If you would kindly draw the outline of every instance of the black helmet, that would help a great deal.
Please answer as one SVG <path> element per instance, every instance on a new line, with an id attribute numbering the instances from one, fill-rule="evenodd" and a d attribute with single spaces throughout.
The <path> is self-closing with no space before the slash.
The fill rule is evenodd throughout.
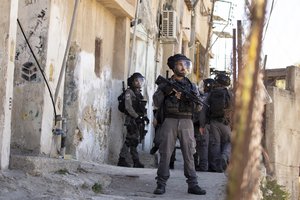
<path id="1" fill-rule="evenodd" d="M 135 73 L 133 73 L 131 77 L 133 78 L 131 79 L 139 78 L 143 78 L 145 77 L 141 74 L 137 72 Z"/>
<path id="2" fill-rule="evenodd" d="M 208 78 L 206 79 L 203 80 L 204 86 L 204 88 L 207 88 L 208 90 L 212 89 L 213 86 L 215 82 L 215 80 L 211 78 Z"/>
<path id="3" fill-rule="evenodd" d="M 135 87 L 133 86 L 133 82 L 135 79 L 139 79 L 143 80 L 144 83 L 144 79 L 145 79 L 143 75 L 137 72 L 133 73 L 127 80 L 127 85 L 130 87 Z"/>
<path id="4" fill-rule="evenodd" d="M 176 54 L 174 55 L 169 57 L 167 63 L 167 64 L 169 67 L 169 68 L 173 70 L 175 67 L 175 63 L 180 60 L 184 60 L 189 61 L 191 60 L 184 55 L 182 54 Z"/>
<path id="5" fill-rule="evenodd" d="M 229 86 L 230 84 L 230 77 L 225 74 L 221 73 L 219 73 L 219 75 L 218 73 L 214 79 L 215 81 L 221 85 L 225 86 Z"/>

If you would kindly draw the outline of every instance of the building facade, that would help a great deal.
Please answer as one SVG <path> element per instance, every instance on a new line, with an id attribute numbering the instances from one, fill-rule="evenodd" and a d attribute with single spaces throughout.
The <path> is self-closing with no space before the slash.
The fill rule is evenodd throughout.
<path id="1" fill-rule="evenodd" d="M 5 133 L 1 132 L 1 145 L 6 147 L 6 152 L 0 154 L 1 159 L 8 163 L 9 152 L 33 155 L 59 156 L 61 136 L 53 130 L 62 126 L 57 116 L 61 116 L 65 120 L 66 132 L 66 153 L 79 160 L 111 163 L 115 163 L 124 138 L 123 114 L 117 110 L 117 97 L 122 89 L 122 81 L 126 82 L 129 75 L 135 72 L 140 72 L 145 76 L 147 85 L 143 89 L 143 94 L 147 99 L 148 117 L 152 119 L 152 95 L 156 88 L 155 79 L 159 74 L 166 75 L 166 61 L 168 57 L 176 53 L 182 53 L 194 60 L 194 72 L 191 78 L 197 83 L 204 76 L 203 50 L 206 45 L 209 27 L 209 13 L 212 3 L 208 0 L 195 1 L 169 0 L 150 1 L 128 0 L 68 0 L 64 1 L 50 0 L 22 0 L 11 2 L 6 4 L 17 7 L 11 11 L 15 17 L 1 20 L 15 28 L 16 40 L 10 43 L 16 48 L 15 53 L 8 49 L 4 51 L 14 53 L 13 59 L 5 62 L 13 62 L 14 66 L 13 77 L 7 82 L 12 94 L 7 96 L 11 98 L 11 116 L 5 115 L 4 119 L 11 123 L 11 128 L 6 125 Z M 151 149 L 153 134 L 153 128 L 150 123 L 147 128 L 148 132 L 145 139 L 139 148 L 146 150 Z M 3 99 L 8 89 L 1 93 Z M 0 168 L 7 168 L 8 164 L 3 164 Z M 17 28 L 16 17 L 20 23 Z M 1 9 L 8 10 L 2 4 Z M 1 63 L 5 60 L 3 56 Z"/>

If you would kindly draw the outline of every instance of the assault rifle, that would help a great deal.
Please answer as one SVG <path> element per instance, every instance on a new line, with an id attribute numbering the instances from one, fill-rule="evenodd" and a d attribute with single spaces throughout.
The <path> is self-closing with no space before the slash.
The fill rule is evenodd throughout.
<path id="1" fill-rule="evenodd" d="M 174 91 L 181 92 L 186 99 L 190 100 L 198 105 L 204 105 L 208 107 L 210 106 L 204 102 L 198 97 L 195 95 L 191 93 L 186 91 L 183 87 L 175 83 L 170 82 L 168 79 L 166 79 L 160 75 L 159 75 L 156 80 L 155 83 L 158 85 L 162 83 L 165 83 L 172 87 Z"/>

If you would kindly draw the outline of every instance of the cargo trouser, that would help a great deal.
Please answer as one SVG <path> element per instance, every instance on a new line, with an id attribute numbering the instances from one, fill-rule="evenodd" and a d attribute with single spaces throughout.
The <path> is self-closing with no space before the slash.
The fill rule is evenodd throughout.
<path id="1" fill-rule="evenodd" d="M 195 150 L 195 141 L 194 134 L 193 123 L 191 119 L 182 119 L 166 118 L 163 123 L 160 132 L 161 135 L 160 140 L 159 150 L 160 156 L 160 160 L 157 172 L 157 177 L 156 177 L 158 185 L 166 185 L 167 180 L 170 176 L 169 165 L 171 156 L 175 146 L 177 138 L 179 139 L 183 158 L 184 162 L 184 174 L 187 179 L 188 187 L 190 188 L 198 184 L 197 179 L 196 173 L 194 165 L 194 160 L 193 155 L 196 151 Z"/>
<path id="2" fill-rule="evenodd" d="M 194 154 L 195 167 L 197 167 L 197 170 L 203 171 L 207 171 L 208 169 L 208 154 L 209 136 L 209 125 L 206 125 L 205 128 L 204 134 L 200 134 L 199 127 L 200 126 L 195 126 L 194 129 L 195 138 L 196 142 L 196 154 Z"/>
<path id="3" fill-rule="evenodd" d="M 128 152 L 129 150 L 133 161 L 138 160 L 139 160 L 139 156 L 138 153 L 137 148 L 139 141 L 139 135 L 138 128 L 136 124 L 132 119 L 129 124 L 126 126 L 127 132 L 125 141 L 122 147 L 120 152 L 119 157 L 124 158 L 126 158 L 128 154 Z"/>
<path id="4" fill-rule="evenodd" d="M 210 123 L 209 147 L 209 170 L 211 171 L 220 172 L 224 171 L 223 167 L 222 166 L 222 159 L 227 163 L 228 163 L 231 153 L 231 130 L 229 126 L 220 121 L 216 120 L 211 120 Z"/>

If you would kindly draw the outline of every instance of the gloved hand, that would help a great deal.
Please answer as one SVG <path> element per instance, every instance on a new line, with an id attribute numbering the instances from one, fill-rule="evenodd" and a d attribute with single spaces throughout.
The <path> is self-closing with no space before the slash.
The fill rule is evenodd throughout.
<path id="1" fill-rule="evenodd" d="M 144 117 L 142 116 L 137 116 L 139 117 L 135 118 L 135 121 L 137 124 L 144 123 Z"/>
<path id="2" fill-rule="evenodd" d="M 150 121 L 148 117 L 146 116 L 142 118 L 144 119 L 144 120 L 148 125 Z"/>
<path id="3" fill-rule="evenodd" d="M 173 91 L 173 87 L 167 84 L 165 86 L 164 84 L 161 88 L 161 91 L 165 94 L 163 95 L 168 95 Z"/>

